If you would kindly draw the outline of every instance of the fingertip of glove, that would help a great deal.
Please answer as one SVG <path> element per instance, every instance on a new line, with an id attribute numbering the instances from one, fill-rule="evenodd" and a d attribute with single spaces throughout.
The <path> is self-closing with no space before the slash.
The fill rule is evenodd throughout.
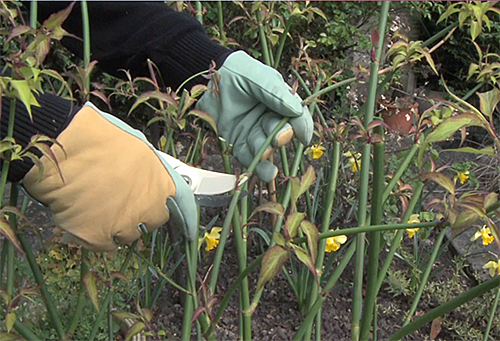
<path id="1" fill-rule="evenodd" d="M 290 123 L 294 130 L 296 136 L 299 141 L 305 145 L 307 145 L 311 142 L 314 130 L 314 123 L 311 115 L 310 114 L 308 109 L 304 107 L 303 114 L 299 117 L 290 119 Z"/>
<path id="2" fill-rule="evenodd" d="M 276 176 L 278 172 L 278 168 L 272 163 L 268 161 L 261 161 L 257 166 L 255 170 L 259 179 L 265 182 L 269 182 L 273 181 Z"/>

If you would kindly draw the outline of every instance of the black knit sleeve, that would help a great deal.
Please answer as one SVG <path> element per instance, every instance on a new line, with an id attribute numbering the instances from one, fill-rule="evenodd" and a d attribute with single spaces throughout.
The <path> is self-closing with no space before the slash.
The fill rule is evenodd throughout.
<path id="1" fill-rule="evenodd" d="M 164 82 L 168 86 L 176 88 L 189 77 L 201 71 L 208 69 L 213 59 L 219 68 L 231 51 L 211 40 L 206 34 L 202 25 L 188 14 L 175 11 L 163 2 L 119 2 L 89 1 L 88 6 L 90 24 L 91 48 L 91 60 L 98 60 L 98 66 L 107 73 L 120 77 L 124 76 L 120 69 L 130 70 L 133 76 L 150 76 L 146 63 L 148 59 L 154 62 L 159 69 Z M 82 37 L 82 27 L 81 4 L 77 2 L 74 6 L 73 11 L 63 25 L 64 29 L 78 37 Z M 39 5 L 39 21 L 42 22 L 53 13 L 66 7 L 69 3 L 65 2 L 41 1 Z M 83 43 L 77 39 L 66 37 L 62 41 L 65 46 L 79 57 L 83 56 Z M 187 84 L 188 88 L 199 83 L 207 83 L 206 79 L 201 76 Z"/>

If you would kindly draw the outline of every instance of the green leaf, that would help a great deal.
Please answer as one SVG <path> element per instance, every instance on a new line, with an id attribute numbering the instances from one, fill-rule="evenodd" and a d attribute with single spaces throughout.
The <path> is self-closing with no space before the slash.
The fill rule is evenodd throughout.
<path id="1" fill-rule="evenodd" d="M 467 209 L 459 213 L 457 217 L 451 226 L 451 228 L 460 230 L 461 229 L 466 228 L 470 226 L 476 222 L 479 218 L 479 215 L 472 211 L 472 210 Z"/>
<path id="2" fill-rule="evenodd" d="M 312 184 L 315 180 L 315 174 L 313 166 L 309 166 L 306 172 L 301 178 L 300 183 L 296 180 L 291 183 L 292 202 L 295 204 L 295 203 L 302 194 L 306 192 L 306 191 Z M 294 178 L 290 179 L 293 180 Z"/>
<path id="3" fill-rule="evenodd" d="M 468 80 L 478 71 L 479 67 L 479 65 L 475 63 L 471 63 L 469 67 L 469 69 L 467 79 Z"/>
<path id="4" fill-rule="evenodd" d="M 132 337 L 138 334 L 146 328 L 146 326 L 143 322 L 139 321 L 137 322 L 135 322 L 127 331 L 125 337 L 125 341 L 129 341 Z"/>
<path id="5" fill-rule="evenodd" d="M 262 260 L 261 268 L 257 285 L 256 291 L 259 291 L 265 284 L 271 280 L 280 272 L 282 267 L 289 257 L 288 251 L 279 245 L 275 245 L 266 251 Z"/>
<path id="6" fill-rule="evenodd" d="M 18 99 L 24 104 L 27 109 L 31 119 L 32 119 L 32 115 L 31 106 L 35 106 L 40 107 L 40 105 L 33 94 L 29 85 L 28 81 L 24 80 L 11 80 L 10 84 L 15 90 L 17 94 Z"/>
<path id="7" fill-rule="evenodd" d="M 200 110 L 194 109 L 188 113 L 188 115 L 192 115 L 200 118 L 209 124 L 216 133 L 218 133 L 217 124 L 217 123 L 214 118 L 205 112 Z"/>
<path id="8" fill-rule="evenodd" d="M 7 332 L 10 333 L 10 332 L 14 326 L 14 325 L 16 321 L 16 315 L 14 312 L 10 312 L 6 314 L 5 321 Z"/>
<path id="9" fill-rule="evenodd" d="M 23 250 L 19 241 L 16 236 L 15 232 L 12 228 L 9 221 L 7 221 L 2 215 L 0 218 L 0 233 L 12 243 L 18 251 L 24 254 L 24 250 Z"/>
<path id="10" fill-rule="evenodd" d="M 471 37 L 473 41 L 478 37 L 482 30 L 481 23 L 475 20 L 472 20 L 471 23 Z"/>
<path id="11" fill-rule="evenodd" d="M 46 144 L 42 142 L 38 143 L 34 143 L 34 147 L 41 151 L 44 156 L 48 158 L 48 159 L 51 163 L 56 169 L 64 185 L 65 182 L 64 177 L 61 170 L 57 159 L 51 148 Z"/>
<path id="12" fill-rule="evenodd" d="M 493 156 L 495 155 L 494 150 L 492 146 L 489 146 L 482 149 L 476 149 L 471 147 L 467 147 L 452 149 L 447 149 L 442 151 L 446 152 L 450 151 L 453 152 L 462 152 L 474 154 L 488 155 Z"/>
<path id="13" fill-rule="evenodd" d="M 442 173 L 438 172 L 424 172 L 418 177 L 426 180 L 430 180 L 435 182 L 442 187 L 447 190 L 450 194 L 454 195 L 455 191 L 455 186 L 452 179 Z"/>
<path id="14" fill-rule="evenodd" d="M 129 312 L 123 311 L 114 311 L 110 314 L 115 317 L 119 319 L 125 321 L 123 320 L 130 319 L 135 320 L 140 319 L 140 316 Z"/>
<path id="15" fill-rule="evenodd" d="M 498 194 L 493 192 L 491 192 L 485 197 L 484 202 L 484 206 L 485 210 L 487 210 L 492 206 L 498 202 Z"/>
<path id="16" fill-rule="evenodd" d="M 315 260 L 312 259 L 305 249 L 299 246 L 294 244 L 290 244 L 295 254 L 300 261 L 306 265 L 313 275 L 315 279 L 317 284 L 319 284 L 318 275 L 315 265 Z"/>
<path id="17" fill-rule="evenodd" d="M 88 294 L 90 298 L 92 303 L 96 309 L 98 312 L 99 310 L 98 296 L 97 281 L 97 277 L 95 273 L 93 272 L 89 272 L 85 275 L 83 280 Z"/>
<path id="18" fill-rule="evenodd" d="M 303 220 L 300 226 L 303 232 L 306 234 L 308 243 L 309 251 L 310 251 L 312 260 L 315 262 L 317 254 L 317 250 L 319 237 L 319 233 L 317 228 L 316 225 L 309 221 L 305 220 Z"/>
<path id="19" fill-rule="evenodd" d="M 285 224 L 285 229 L 289 238 L 293 239 L 297 236 L 298 228 L 303 220 L 305 219 L 305 213 L 296 212 L 292 212 L 288 217 Z"/>
<path id="20" fill-rule="evenodd" d="M 286 241 L 284 237 L 281 233 L 275 233 L 277 232 L 273 233 L 273 239 L 276 244 L 280 246 L 285 247 L 286 243 Z"/>
<path id="21" fill-rule="evenodd" d="M 499 89 L 494 87 L 492 90 L 486 92 L 480 93 L 478 91 L 477 95 L 479 96 L 480 104 L 480 109 L 481 113 L 490 119 L 497 106 L 500 101 L 500 91 Z"/>
<path id="22" fill-rule="evenodd" d="M 256 214 L 260 212 L 265 212 L 276 215 L 283 216 L 284 214 L 284 209 L 282 204 L 277 202 L 268 202 L 266 203 L 261 205 L 254 209 L 249 218 L 250 219 Z"/>
<path id="23" fill-rule="evenodd" d="M 47 29 L 51 30 L 57 27 L 62 25 L 63 23 L 67 18 L 71 12 L 73 8 L 73 7 L 76 2 L 72 2 L 69 6 L 62 10 L 49 16 L 49 18 L 44 21 L 43 26 Z"/>
<path id="24" fill-rule="evenodd" d="M 156 100 L 160 102 L 165 103 L 168 105 L 173 105 L 177 107 L 178 105 L 177 101 L 170 95 L 159 91 L 151 91 L 143 93 L 139 96 L 129 111 L 128 115 L 130 115 L 139 105 L 148 101 L 152 99 Z"/>

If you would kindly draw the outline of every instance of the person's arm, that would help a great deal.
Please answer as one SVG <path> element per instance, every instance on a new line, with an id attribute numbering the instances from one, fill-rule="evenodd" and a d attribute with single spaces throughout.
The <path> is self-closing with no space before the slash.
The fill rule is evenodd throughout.
<path id="1" fill-rule="evenodd" d="M 133 76 L 150 76 L 146 63 L 149 58 L 158 67 L 165 84 L 175 89 L 187 79 L 197 73 L 208 69 L 213 60 L 220 67 L 231 51 L 211 40 L 206 34 L 202 25 L 188 14 L 176 11 L 163 2 L 120 2 L 88 1 L 91 42 L 91 60 L 98 60 L 98 66 L 107 73 L 124 78 L 124 73 L 120 69 L 130 70 Z M 78 1 L 63 26 L 65 30 L 79 37 L 83 37 L 82 24 L 81 5 Z M 40 1 L 38 19 L 41 23 L 52 14 L 68 6 L 70 2 Z M 79 57 L 83 57 L 83 42 L 67 36 L 62 41 L 65 46 Z M 204 77 L 198 77 L 187 85 L 187 89 L 198 83 L 208 83 Z"/>

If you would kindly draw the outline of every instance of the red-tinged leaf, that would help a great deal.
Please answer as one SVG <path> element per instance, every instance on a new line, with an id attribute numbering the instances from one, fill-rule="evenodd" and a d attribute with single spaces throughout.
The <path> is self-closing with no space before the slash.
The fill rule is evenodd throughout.
<path id="1" fill-rule="evenodd" d="M 217 123 L 214 118 L 205 112 L 197 109 L 192 109 L 194 110 L 189 111 L 188 115 L 192 115 L 200 118 L 209 124 L 216 133 L 218 132 L 217 125 Z"/>
<path id="2" fill-rule="evenodd" d="M 64 185 L 65 182 L 64 177 L 60 168 L 56 157 L 52 150 L 47 144 L 43 143 L 37 143 L 33 146 L 35 147 L 41 151 L 44 156 L 46 156 L 51 163 L 56 169 Z"/>
<path id="3" fill-rule="evenodd" d="M 100 99 L 107 105 L 109 110 L 111 111 L 112 109 L 108 99 L 106 95 L 102 92 L 98 90 L 94 90 L 90 92 L 90 94 Z"/>
<path id="4" fill-rule="evenodd" d="M 268 202 L 266 203 L 261 205 L 254 209 L 249 218 L 251 218 L 256 214 L 260 212 L 266 212 L 275 215 L 283 216 L 284 214 L 284 209 L 282 204 L 277 202 Z"/>
<path id="5" fill-rule="evenodd" d="M 262 260 L 261 268 L 257 285 L 256 290 L 257 291 L 264 287 L 265 284 L 271 280 L 280 272 L 282 267 L 288 259 L 289 255 L 288 251 L 279 245 L 275 245 L 266 251 Z"/>
<path id="6" fill-rule="evenodd" d="M 95 273 L 93 272 L 89 272 L 85 275 L 83 280 L 88 294 L 90 298 L 92 303 L 97 311 L 99 311 L 98 294 L 97 281 L 97 277 Z"/>
<path id="7" fill-rule="evenodd" d="M 14 38 L 27 33 L 29 32 L 30 33 L 34 32 L 34 29 L 32 28 L 33 27 L 20 25 L 15 27 L 10 31 L 10 33 L 5 43 L 7 43 L 13 39 Z"/>
<path id="8" fill-rule="evenodd" d="M 24 254 L 24 250 L 23 250 L 19 241 L 16 236 L 15 232 L 12 228 L 9 222 L 2 216 L 1 218 L 0 216 L 0 233 L 12 243 L 18 251 Z"/>
<path id="9" fill-rule="evenodd" d="M 146 326 L 143 322 L 139 321 L 137 322 L 135 322 L 127 331 L 125 337 L 125 341 L 129 341 L 134 336 L 138 334 L 146 328 Z"/>
<path id="10" fill-rule="evenodd" d="M 442 329 L 441 324 L 441 320 L 439 317 L 434 319 L 431 325 L 430 335 L 430 339 L 432 340 L 435 340 L 440 333 Z"/>
<path id="11" fill-rule="evenodd" d="M 111 277 L 123 280 L 125 281 L 129 281 L 129 280 L 122 272 L 116 271 L 111 271 L 110 274 Z"/>
<path id="12" fill-rule="evenodd" d="M 49 18 L 44 21 L 43 25 L 46 29 L 51 30 L 57 27 L 62 25 L 63 23 L 67 18 L 71 12 L 76 2 L 77 1 L 73 1 L 69 6 L 64 9 L 49 16 Z"/>
<path id="13" fill-rule="evenodd" d="M 385 127 L 386 129 L 390 129 L 388 125 L 384 122 L 380 120 L 374 120 L 368 124 L 367 129 L 368 130 L 370 130 L 376 127 L 381 126 Z"/>
<path id="14" fill-rule="evenodd" d="M 31 160 L 38 168 L 38 176 L 37 181 L 39 181 L 42 179 L 44 172 L 44 166 L 43 164 L 38 157 L 38 156 L 33 153 L 28 151 L 23 154 L 23 157 L 27 157 L 31 159 Z"/>
<path id="15" fill-rule="evenodd" d="M 409 204 L 409 200 L 408 199 L 406 196 L 403 195 L 399 197 L 399 198 L 401 202 L 402 213 L 403 217 L 405 215 Z"/>
<path id="16" fill-rule="evenodd" d="M 209 89 L 206 85 L 198 84 L 192 87 L 190 91 L 191 95 L 191 97 L 196 98 L 202 95 L 203 93 Z"/>
<path id="17" fill-rule="evenodd" d="M 135 320 L 140 319 L 140 316 L 135 314 L 123 311 L 114 311 L 110 314 L 115 317 L 123 321 L 127 320 L 125 319 L 130 319 Z"/>
<path id="18" fill-rule="evenodd" d="M 296 237 L 297 236 L 298 228 L 303 220 L 305 219 L 305 213 L 296 212 L 292 212 L 288 217 L 285 224 L 285 230 L 289 238 L 292 239 Z"/>
<path id="19" fill-rule="evenodd" d="M 317 284 L 319 284 L 319 281 L 317 271 L 315 266 L 315 262 L 307 252 L 306 250 L 299 246 L 294 244 L 290 244 L 295 254 L 300 261 L 306 265 L 313 275 Z"/>
<path id="20" fill-rule="evenodd" d="M 47 38 L 37 43 L 35 52 L 36 58 L 36 66 L 42 65 L 50 49 L 50 40 Z"/>
<path id="21" fill-rule="evenodd" d="M 0 212 L 5 213 L 10 213 L 14 214 L 23 219 L 27 219 L 27 218 L 17 207 L 11 206 L 4 206 L 0 211 Z"/>
<path id="22" fill-rule="evenodd" d="M 194 323 L 201 315 L 203 313 L 207 311 L 206 307 L 202 305 L 199 305 L 194 312 L 191 321 L 191 323 Z"/>
<path id="23" fill-rule="evenodd" d="M 6 328 L 8 333 L 10 333 L 10 332 L 14 326 L 14 325 L 16 321 L 16 315 L 14 312 L 10 312 L 6 314 L 5 321 Z"/>
<path id="24" fill-rule="evenodd" d="M 129 115 L 141 104 L 153 99 L 166 104 L 171 105 L 178 106 L 178 104 L 176 100 L 170 95 L 169 94 L 158 91 L 149 91 L 151 92 L 146 92 L 140 95 L 130 109 L 128 115 Z"/>
<path id="25" fill-rule="evenodd" d="M 455 191 L 455 186 L 452 179 L 441 173 L 437 172 L 424 172 L 420 177 L 421 179 L 430 180 L 435 182 L 442 187 L 448 191 L 449 193 L 454 195 Z"/>
<path id="26" fill-rule="evenodd" d="M 308 243 L 309 250 L 311 254 L 311 258 L 314 264 L 315 264 L 316 260 L 318 243 L 319 237 L 319 233 L 317 228 L 316 225 L 309 221 L 305 220 L 303 220 L 300 226 L 303 232 L 306 234 Z"/>
<path id="27" fill-rule="evenodd" d="M 459 213 L 458 215 L 453 222 L 449 221 L 451 222 L 451 227 L 452 229 L 461 230 L 470 226 L 476 222 L 479 218 L 479 215 L 472 211 L 467 209 Z"/>
<path id="28" fill-rule="evenodd" d="M 309 166 L 305 174 L 301 177 L 300 182 L 296 181 L 296 180 L 291 183 L 292 202 L 295 203 L 301 195 L 305 193 L 306 191 L 312 184 L 315 180 L 316 179 L 314 169 L 312 166 Z M 290 179 L 294 180 L 294 178 Z"/>
<path id="29" fill-rule="evenodd" d="M 485 197 L 484 202 L 484 208 L 487 210 L 491 207 L 498 202 L 498 194 L 493 192 L 491 192 Z"/>
<path id="30" fill-rule="evenodd" d="M 500 91 L 498 88 L 494 87 L 493 89 L 487 92 L 479 93 L 478 91 L 477 95 L 479 96 L 480 104 L 480 109 L 481 113 L 490 119 L 497 106 L 500 101 Z"/>

